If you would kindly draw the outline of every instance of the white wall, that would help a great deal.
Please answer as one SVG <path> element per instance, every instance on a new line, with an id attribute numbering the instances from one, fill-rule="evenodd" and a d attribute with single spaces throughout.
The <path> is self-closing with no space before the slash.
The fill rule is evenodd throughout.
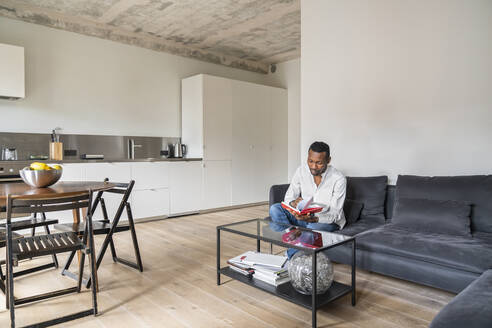
<path id="1" fill-rule="evenodd" d="M 282 87 L 288 89 L 288 172 L 289 182 L 300 163 L 300 102 L 300 59 L 297 59 L 277 64 L 277 69 L 275 73 L 270 73 L 267 80 Z"/>
<path id="2" fill-rule="evenodd" d="M 84 134 L 133 135 L 175 137 L 180 137 L 180 82 L 182 78 L 200 73 L 204 73 L 241 80 L 277 86 L 281 82 L 269 81 L 268 76 L 131 46 L 0 17 L 0 43 L 25 46 L 26 64 L 26 99 L 17 101 L 0 100 L 1 132 L 29 132 L 48 133 L 56 126 L 63 127 L 62 133 Z"/>
<path id="3" fill-rule="evenodd" d="M 429 0 L 425 1 L 403 0 L 311 0 L 301 2 L 302 21 L 301 110 L 301 157 L 305 158 L 306 149 L 313 140 L 324 140 L 332 146 L 333 163 L 348 175 L 359 176 L 388 174 L 394 183 L 397 174 L 446 175 L 492 173 L 492 33 L 492 0 Z"/>

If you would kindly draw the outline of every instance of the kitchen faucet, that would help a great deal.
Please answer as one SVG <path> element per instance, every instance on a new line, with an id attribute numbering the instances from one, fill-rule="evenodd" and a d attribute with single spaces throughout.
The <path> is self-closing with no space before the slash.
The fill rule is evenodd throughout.
<path id="1" fill-rule="evenodd" d="M 135 148 L 140 148 L 143 146 L 139 144 L 135 144 L 135 140 L 133 139 L 129 139 L 128 148 L 128 158 L 131 159 L 135 159 Z"/>

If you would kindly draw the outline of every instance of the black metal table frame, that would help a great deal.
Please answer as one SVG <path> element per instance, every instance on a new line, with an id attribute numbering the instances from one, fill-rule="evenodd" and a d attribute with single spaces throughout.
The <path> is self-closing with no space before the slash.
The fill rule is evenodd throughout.
<path id="1" fill-rule="evenodd" d="M 317 277 L 317 254 L 328 249 L 340 246 L 347 243 L 352 243 L 351 280 L 350 293 L 351 291 L 351 303 L 354 307 L 356 303 L 356 246 L 355 238 L 353 237 L 335 244 L 318 248 L 309 248 L 293 245 L 265 237 L 260 235 L 260 222 L 267 220 L 257 218 L 249 220 L 222 225 L 216 227 L 217 233 L 217 285 L 221 284 L 220 275 L 221 277 L 220 256 L 220 232 L 221 230 L 247 237 L 252 238 L 257 240 L 257 252 L 260 252 L 261 241 L 275 244 L 282 247 L 297 249 L 312 254 L 312 267 L 313 277 Z M 245 223 L 252 222 L 257 221 L 257 233 L 256 235 L 231 229 L 227 227 Z M 317 327 L 317 322 L 318 294 L 313 292 L 311 297 L 312 327 Z M 312 291 L 317 291 L 317 279 L 313 279 Z M 299 227 L 301 230 L 311 231 L 311 229 Z M 335 299 L 346 295 L 346 293 L 335 298 Z"/>

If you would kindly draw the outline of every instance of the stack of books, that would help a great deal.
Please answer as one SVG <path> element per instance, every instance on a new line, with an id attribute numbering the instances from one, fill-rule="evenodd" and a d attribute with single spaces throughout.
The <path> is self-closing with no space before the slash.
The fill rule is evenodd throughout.
<path id="1" fill-rule="evenodd" d="M 287 269 L 283 268 L 283 267 L 287 260 L 288 257 L 249 251 L 228 260 L 229 267 L 233 270 L 246 276 L 253 279 L 259 280 L 272 285 L 277 286 L 290 281 Z"/>

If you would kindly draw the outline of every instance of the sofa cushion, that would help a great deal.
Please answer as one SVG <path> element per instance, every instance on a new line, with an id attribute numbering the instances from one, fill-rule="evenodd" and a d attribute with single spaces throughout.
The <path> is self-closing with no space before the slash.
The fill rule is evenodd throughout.
<path id="1" fill-rule="evenodd" d="M 364 204 L 360 218 L 364 218 L 377 220 L 381 222 L 385 222 L 385 214 L 384 216 L 385 209 L 384 207 L 388 177 L 386 176 L 377 176 L 375 177 L 347 177 L 347 187 L 346 198 L 361 202 Z"/>
<path id="2" fill-rule="evenodd" d="M 469 202 L 472 206 L 471 221 L 472 232 L 477 231 L 492 232 L 492 175 L 468 176 L 432 177 L 401 175 L 397 181 L 397 198 L 418 198 L 440 200 L 456 200 Z"/>
<path id="3" fill-rule="evenodd" d="M 391 222 L 395 225 L 405 227 L 414 231 L 459 235 L 471 237 L 470 222 L 470 218 L 471 208 L 470 204 L 460 201 L 399 198 L 396 204 L 395 212 Z"/>
<path id="4" fill-rule="evenodd" d="M 360 217 L 361 212 L 363 208 L 364 204 L 361 202 L 349 199 L 345 199 L 345 203 L 344 204 L 343 209 L 347 223 L 347 224 L 351 224 L 356 222 Z"/>
<path id="5" fill-rule="evenodd" d="M 436 233 L 410 231 L 392 223 L 389 223 L 377 228 L 364 232 L 357 235 L 357 247 L 371 252 L 382 253 L 423 261 L 456 269 L 480 274 L 484 271 L 492 268 L 492 234 L 485 233 L 473 234 L 472 238 L 454 235 L 447 235 Z"/>
<path id="6" fill-rule="evenodd" d="M 395 203 L 396 187 L 395 185 L 388 185 L 387 188 L 386 192 L 385 207 L 385 215 L 386 221 L 391 220 L 393 215 Z"/>
<path id="7" fill-rule="evenodd" d="M 384 223 L 371 219 L 359 219 L 358 221 L 349 225 L 347 225 L 342 229 L 335 232 L 338 233 L 349 236 L 353 236 L 362 232 L 367 231 L 374 228 L 379 227 L 384 224 Z"/>
<path id="8" fill-rule="evenodd" d="M 429 328 L 487 328 L 492 327 L 492 270 L 489 270 L 484 273 L 453 299 L 440 311 L 430 324 Z"/>

